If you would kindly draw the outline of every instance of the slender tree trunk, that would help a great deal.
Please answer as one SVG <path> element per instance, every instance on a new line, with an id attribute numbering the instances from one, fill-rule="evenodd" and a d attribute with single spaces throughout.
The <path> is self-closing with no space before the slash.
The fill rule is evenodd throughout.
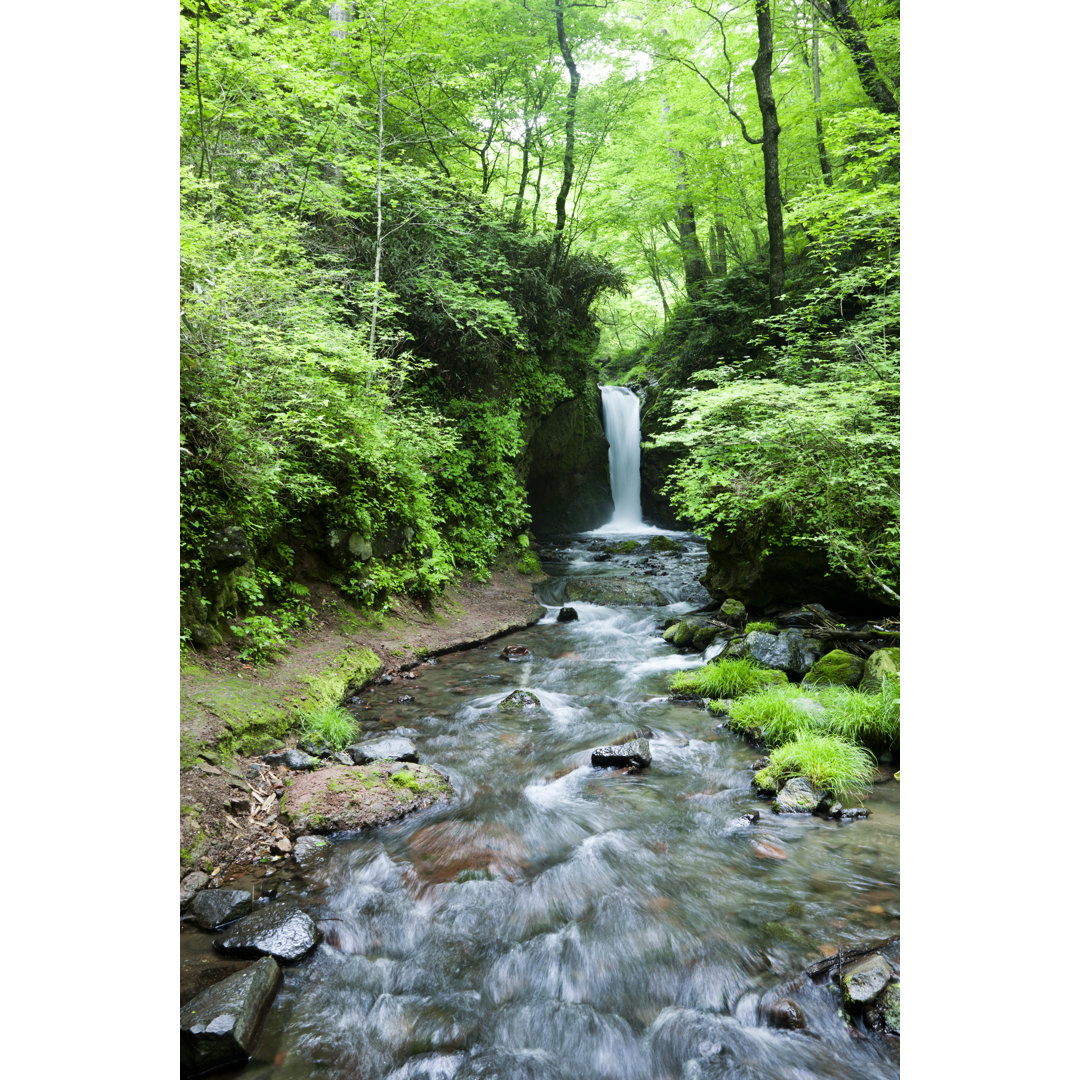
<path id="1" fill-rule="evenodd" d="M 529 164 L 529 154 L 531 130 L 530 126 L 526 123 L 523 147 L 523 154 L 521 174 L 512 220 L 516 225 L 521 218 L 524 197 L 528 182 Z"/>
<path id="2" fill-rule="evenodd" d="M 755 0 L 759 47 L 752 69 L 763 126 L 763 150 L 765 181 L 764 189 L 769 237 L 769 291 L 770 313 L 774 315 L 782 313 L 785 272 L 784 257 L 783 209 L 779 167 L 779 136 L 781 131 L 771 85 L 771 74 L 773 54 L 773 33 L 770 11 L 770 0 Z"/>
<path id="3" fill-rule="evenodd" d="M 867 43 L 865 36 L 846 0 L 825 0 L 831 21 L 848 50 L 855 65 L 862 86 L 877 108 L 883 113 L 899 115 L 899 106 L 888 84 L 880 72 Z"/>
<path id="4" fill-rule="evenodd" d="M 678 170 L 677 188 L 680 194 L 680 199 L 676 214 L 676 218 L 683 261 L 687 295 L 692 301 L 700 299 L 704 285 L 709 277 L 709 271 L 696 230 L 696 219 L 693 204 L 689 197 L 688 182 L 685 163 L 685 154 L 680 150 L 671 150 L 672 155 L 677 164 Z"/>
<path id="5" fill-rule="evenodd" d="M 385 127 L 385 85 L 386 37 L 386 7 L 384 2 L 382 12 L 382 30 L 380 42 L 380 62 L 378 79 L 377 116 L 378 137 L 377 143 L 376 202 L 376 230 L 373 278 L 374 286 L 370 327 L 369 347 L 373 357 L 375 355 L 383 237 L 382 231 L 383 221 L 383 170 Z"/>
<path id="6" fill-rule="evenodd" d="M 566 137 L 563 165 L 563 179 L 556 201 L 556 219 L 554 231 L 551 269 L 552 273 L 563 259 L 563 234 L 566 224 L 566 201 L 572 185 L 574 162 L 574 149 L 576 118 L 576 103 L 580 82 L 580 75 L 574 61 L 565 31 L 562 0 L 555 0 L 556 25 L 560 50 L 570 78 L 570 87 L 567 98 Z"/>
<path id="7" fill-rule="evenodd" d="M 826 186 L 832 186 L 832 172 L 825 142 L 821 112 L 820 66 L 819 57 L 818 12 L 815 7 L 812 14 L 812 42 L 811 65 L 813 93 L 815 105 L 815 125 L 818 154 L 823 180 Z"/>

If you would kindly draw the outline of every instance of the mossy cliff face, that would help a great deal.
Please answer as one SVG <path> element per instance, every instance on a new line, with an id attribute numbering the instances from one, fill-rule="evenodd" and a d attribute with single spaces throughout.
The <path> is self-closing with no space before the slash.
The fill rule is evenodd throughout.
<path id="1" fill-rule="evenodd" d="M 643 517 L 647 521 L 664 528 L 677 529 L 689 527 L 689 522 L 679 517 L 668 500 L 661 492 L 669 477 L 671 467 L 682 455 L 674 448 L 647 448 L 646 444 L 658 434 L 666 429 L 666 423 L 670 416 L 670 407 L 675 395 L 672 391 L 662 391 L 656 384 L 636 388 L 642 400 L 641 417 L 642 448 L 641 459 L 641 493 Z"/>
<path id="2" fill-rule="evenodd" d="M 593 529 L 609 521 L 614 509 L 608 471 L 608 444 L 603 431 L 600 393 L 597 385 L 587 384 L 580 395 L 558 405 L 546 417 L 530 422 L 528 444 L 520 466 L 527 490 L 535 530 L 542 533 L 572 532 Z"/>

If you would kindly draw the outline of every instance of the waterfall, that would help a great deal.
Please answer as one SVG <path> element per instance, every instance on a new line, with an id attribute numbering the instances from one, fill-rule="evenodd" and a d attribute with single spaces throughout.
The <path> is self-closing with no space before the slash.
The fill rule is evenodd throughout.
<path id="1" fill-rule="evenodd" d="M 640 453 L 640 400 L 629 388 L 618 386 L 600 386 L 605 431 L 609 444 L 609 469 L 614 508 L 613 518 L 605 530 L 640 530 L 644 527 L 641 504 Z"/>

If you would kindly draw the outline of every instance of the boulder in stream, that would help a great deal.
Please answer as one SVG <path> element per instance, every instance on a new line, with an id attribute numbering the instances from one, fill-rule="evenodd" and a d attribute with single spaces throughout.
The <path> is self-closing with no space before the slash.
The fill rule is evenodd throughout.
<path id="1" fill-rule="evenodd" d="M 362 765 L 377 761 L 389 761 L 418 762 L 418 755 L 415 745 L 407 738 L 396 736 L 388 736 L 351 745 L 345 749 L 355 765 Z"/>
<path id="2" fill-rule="evenodd" d="M 182 1076 L 193 1076 L 221 1066 L 246 1060 L 254 1048 L 261 1023 L 282 981 L 280 969 L 272 957 L 266 956 L 244 970 L 229 976 L 196 996 L 180 1009 L 181 1044 L 180 1051 Z"/>
<path id="3" fill-rule="evenodd" d="M 499 655 L 503 659 L 512 662 L 521 662 L 532 659 L 532 655 L 529 649 L 523 645 L 506 645 Z"/>
<path id="4" fill-rule="evenodd" d="M 565 606 L 559 609 L 557 617 L 557 621 L 561 623 L 576 621 L 579 619 L 578 612 L 573 607 Z"/>
<path id="5" fill-rule="evenodd" d="M 274 902 L 248 915 L 214 938 L 214 947 L 223 953 L 243 957 L 271 956 L 285 962 L 298 960 L 312 950 L 319 940 L 319 932 L 312 918 L 290 902 Z"/>
<path id="6" fill-rule="evenodd" d="M 637 769 L 645 768 L 651 764 L 652 756 L 648 741 L 644 738 L 635 738 L 619 745 L 610 745 L 593 749 L 591 753 L 591 764 L 595 767 L 627 767 Z"/>
<path id="7" fill-rule="evenodd" d="M 893 978 L 893 970 L 887 959 L 877 953 L 873 953 L 844 970 L 841 980 L 845 1004 L 850 1009 L 862 1009 L 873 1003 L 885 989 Z"/>
<path id="8" fill-rule="evenodd" d="M 252 893 L 246 890 L 204 889 L 195 896 L 188 906 L 187 912 L 202 929 L 211 930 L 216 929 L 249 913 L 252 908 Z"/>
<path id="9" fill-rule="evenodd" d="M 519 689 L 514 691 L 497 703 L 497 708 L 502 711 L 511 711 L 537 708 L 541 706 L 540 700 L 535 695 L 528 691 Z"/>
<path id="10" fill-rule="evenodd" d="M 859 685 L 859 690 L 870 693 L 875 693 L 880 690 L 884 679 L 888 677 L 899 677 L 900 663 L 900 647 L 886 647 L 873 652 L 866 661 L 864 673 Z"/>
<path id="11" fill-rule="evenodd" d="M 799 776 L 788 780 L 780 790 L 773 803 L 774 810 L 778 813 L 814 813 L 826 798 L 820 791 L 812 786 L 807 778 Z"/>

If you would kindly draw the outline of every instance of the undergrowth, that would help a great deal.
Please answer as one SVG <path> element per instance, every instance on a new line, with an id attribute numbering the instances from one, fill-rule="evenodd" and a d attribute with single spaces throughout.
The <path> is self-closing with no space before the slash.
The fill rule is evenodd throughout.
<path id="1" fill-rule="evenodd" d="M 299 716 L 302 731 L 307 737 L 323 743 L 335 751 L 341 750 L 355 738 L 358 732 L 358 724 L 354 717 L 341 705 L 328 704 L 300 711 Z"/>
<path id="2" fill-rule="evenodd" d="M 787 682 L 787 677 L 783 672 L 762 667 L 750 658 L 733 659 L 719 659 L 693 670 L 677 672 L 671 679 L 669 685 L 671 690 L 678 693 L 697 695 L 706 698 L 730 698 L 749 693 L 774 684 Z"/>
<path id="3" fill-rule="evenodd" d="M 800 731 L 795 738 L 772 750 L 767 768 L 777 780 L 777 786 L 781 787 L 787 780 L 797 776 L 805 776 L 814 787 L 841 797 L 865 791 L 871 787 L 875 771 L 875 761 L 869 751 L 839 736 L 818 734 Z"/>

